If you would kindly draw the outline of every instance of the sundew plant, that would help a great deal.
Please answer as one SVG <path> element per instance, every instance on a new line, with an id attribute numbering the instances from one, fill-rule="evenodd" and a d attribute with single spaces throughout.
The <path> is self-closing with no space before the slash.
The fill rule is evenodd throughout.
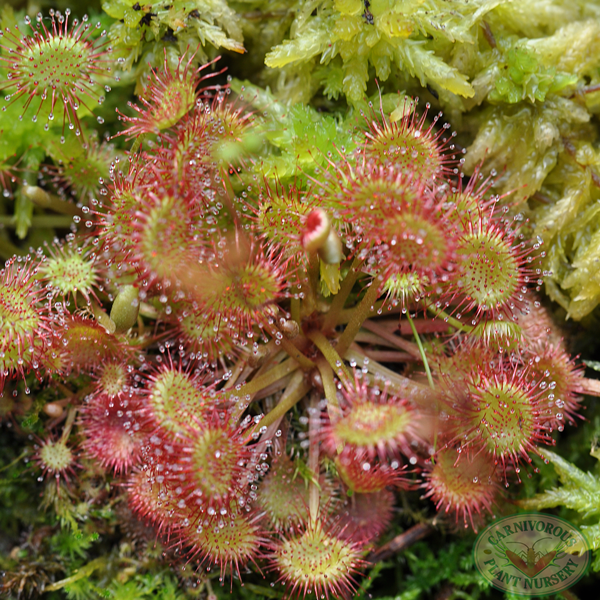
<path id="1" fill-rule="evenodd" d="M 591 598 L 600 568 L 600 512 L 597 438 L 600 433 L 597 333 L 600 174 L 597 170 L 600 10 L 599 2 L 468 0 L 316 0 L 309 2 L 150 1 L 108 0 L 90 5 L 10 2 L 0 12 L 0 344 L 0 592 L 9 598 L 398 598 L 405 599 L 504 598 L 476 574 L 471 556 L 475 535 L 493 519 L 523 510 L 551 510 L 581 526 L 595 555 L 590 572 L 565 598 Z"/>

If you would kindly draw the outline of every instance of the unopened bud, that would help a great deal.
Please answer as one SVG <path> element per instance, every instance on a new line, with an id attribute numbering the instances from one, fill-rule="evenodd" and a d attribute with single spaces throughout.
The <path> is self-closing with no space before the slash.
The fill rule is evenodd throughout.
<path id="1" fill-rule="evenodd" d="M 132 285 L 127 285 L 121 288 L 113 303 L 110 315 L 111 320 L 115 323 L 116 331 L 124 332 L 134 326 L 137 320 L 139 312 L 139 289 Z"/>
<path id="2" fill-rule="evenodd" d="M 306 251 L 311 252 L 320 251 L 321 247 L 325 244 L 331 228 L 330 221 L 325 211 L 320 208 L 316 208 L 309 213 L 306 219 L 304 231 L 301 238 L 302 245 Z"/>
<path id="3" fill-rule="evenodd" d="M 63 407 L 59 404 L 55 402 L 50 402 L 45 404 L 43 408 L 44 413 L 50 417 L 55 418 L 60 417 L 64 411 Z"/>
<path id="4" fill-rule="evenodd" d="M 339 237 L 335 231 L 331 229 L 325 242 L 318 250 L 318 255 L 323 262 L 327 264 L 340 264 L 344 258 L 342 243 Z"/>

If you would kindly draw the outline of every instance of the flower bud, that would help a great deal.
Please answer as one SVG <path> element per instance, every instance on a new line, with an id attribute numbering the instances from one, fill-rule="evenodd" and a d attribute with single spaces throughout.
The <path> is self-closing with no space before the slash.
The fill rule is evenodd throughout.
<path id="1" fill-rule="evenodd" d="M 128 285 L 121 288 L 113 303 L 110 315 L 111 320 L 116 324 L 116 331 L 121 332 L 127 331 L 136 323 L 139 312 L 139 290 L 134 286 Z"/>
<path id="2" fill-rule="evenodd" d="M 322 247 L 327 243 L 328 237 L 330 235 L 331 225 L 330 221 L 325 211 L 320 208 L 316 208 L 307 215 L 305 223 L 305 229 L 301 237 L 301 241 L 302 245 L 307 252 L 321 251 Z"/>

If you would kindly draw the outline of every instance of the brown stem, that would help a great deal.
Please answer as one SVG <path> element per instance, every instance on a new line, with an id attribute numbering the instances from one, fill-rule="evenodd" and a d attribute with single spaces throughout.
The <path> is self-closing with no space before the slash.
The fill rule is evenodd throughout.
<path id="1" fill-rule="evenodd" d="M 363 348 L 363 351 L 366 356 L 376 361 L 391 363 L 400 363 L 413 362 L 418 359 L 411 354 L 387 350 L 381 351 L 372 350 Z"/>
<path id="2" fill-rule="evenodd" d="M 231 375 L 224 386 L 223 386 L 222 390 L 226 390 L 231 388 L 235 386 L 236 382 L 246 365 L 246 360 L 242 358 L 236 363 L 231 371 Z"/>
<path id="3" fill-rule="evenodd" d="M 420 407 L 435 413 L 438 402 L 439 393 L 429 387 L 418 382 L 403 376 L 385 367 L 373 360 L 369 360 L 366 367 L 368 371 L 374 378 L 379 379 L 379 385 L 384 381 L 389 384 L 389 388 L 393 393 L 413 401 Z M 358 364 L 362 364 L 366 357 L 364 353 L 358 346 L 355 345 L 345 353 L 344 358 L 349 361 L 354 361 Z"/>
<path id="4" fill-rule="evenodd" d="M 582 393 L 591 396 L 600 397 L 600 380 L 587 378 L 583 377 L 579 382 L 579 385 Z"/>
<path id="5" fill-rule="evenodd" d="M 355 338 L 354 342 L 364 344 L 368 344 L 374 346 L 380 346 L 386 348 L 390 348 L 397 349 L 397 345 L 384 339 L 376 334 L 371 332 L 366 331 L 365 329 L 361 329 Z"/>
<path id="6" fill-rule="evenodd" d="M 432 533 L 436 529 L 429 523 L 418 523 L 379 548 L 375 550 L 367 557 L 367 561 L 371 563 L 375 563 L 389 558 L 395 554 L 403 550 Z"/>
<path id="7" fill-rule="evenodd" d="M 269 327 L 268 330 L 271 335 L 279 341 L 281 346 L 288 354 L 292 358 L 299 364 L 302 369 L 306 370 L 310 370 L 315 367 L 315 363 L 307 357 L 296 347 L 294 343 L 285 337 L 285 335 L 274 327 Z M 279 338 L 278 339 L 278 335 L 283 337 Z"/>
<path id="8" fill-rule="evenodd" d="M 355 308 L 351 308 L 340 311 L 339 317 L 337 321 L 339 325 L 343 324 L 347 324 L 351 319 Z M 383 307 L 387 301 L 385 300 L 381 300 L 373 304 L 373 310 L 369 311 L 368 318 L 371 318 L 381 316 Z M 400 310 L 398 307 L 394 308 L 390 308 L 391 305 L 388 302 L 388 309 L 385 314 L 399 314 Z"/>
<path id="9" fill-rule="evenodd" d="M 316 524 L 319 512 L 319 455 L 320 451 L 318 437 L 320 426 L 318 403 L 318 398 L 317 394 L 313 393 L 311 398 L 309 410 L 309 448 L 308 467 L 311 472 L 311 479 L 309 485 L 309 512 L 311 523 Z"/>
<path id="10" fill-rule="evenodd" d="M 421 355 L 417 345 L 389 332 L 385 327 L 371 320 L 366 320 L 363 324 L 364 328 L 375 333 L 384 339 L 393 344 L 397 347 L 407 352 L 416 358 L 421 359 Z"/>

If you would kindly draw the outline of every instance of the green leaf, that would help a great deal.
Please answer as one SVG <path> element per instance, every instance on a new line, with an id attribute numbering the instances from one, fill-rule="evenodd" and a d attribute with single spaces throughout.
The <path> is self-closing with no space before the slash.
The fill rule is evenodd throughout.
<path id="1" fill-rule="evenodd" d="M 558 488 L 554 488 L 530 498 L 518 501 L 519 506 L 527 510 L 539 510 L 561 506 L 577 511 L 583 519 L 600 516 L 600 478 L 590 473 L 586 473 L 556 454 L 546 449 L 542 452 L 546 458 L 551 461 L 563 485 Z M 592 525 L 582 525 L 582 529 L 588 538 L 592 549 L 600 549 L 600 522 Z"/>
<path id="2" fill-rule="evenodd" d="M 440 58 L 434 54 L 433 50 L 427 49 L 425 41 L 408 39 L 400 41 L 396 47 L 396 58 L 402 63 L 410 74 L 418 78 L 424 88 L 428 84 L 436 85 L 458 95 L 469 98 L 474 96 L 475 91 L 468 81 L 467 77 L 455 68 L 450 66 Z"/>

